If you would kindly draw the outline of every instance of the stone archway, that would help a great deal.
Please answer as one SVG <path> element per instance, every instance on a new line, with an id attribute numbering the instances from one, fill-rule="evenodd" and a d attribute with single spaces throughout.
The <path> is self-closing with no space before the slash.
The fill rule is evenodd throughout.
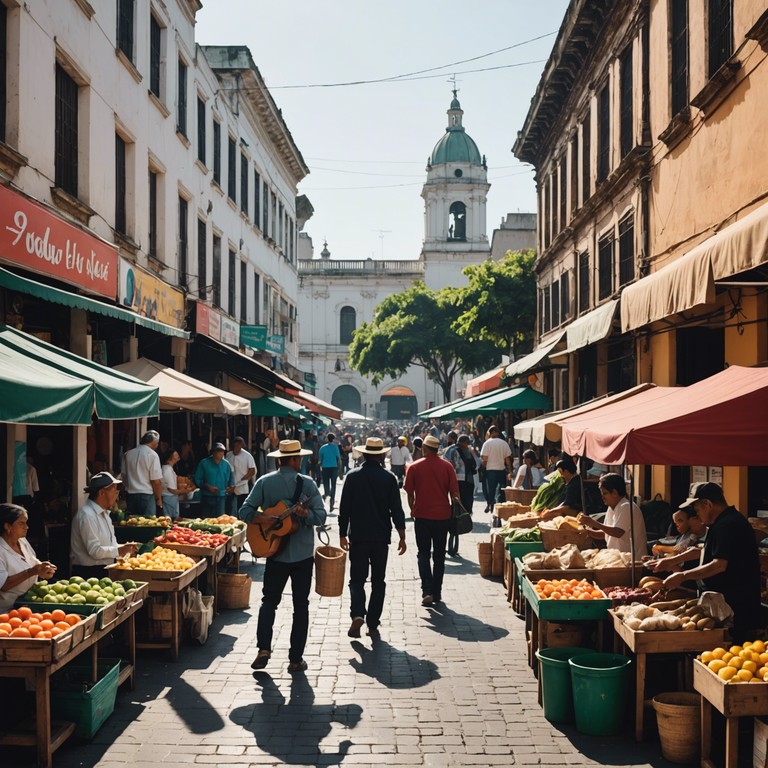
<path id="1" fill-rule="evenodd" d="M 333 391 L 331 402 L 334 406 L 342 410 L 353 411 L 357 413 L 361 413 L 362 404 L 360 392 L 354 386 L 345 384 L 338 387 Z"/>

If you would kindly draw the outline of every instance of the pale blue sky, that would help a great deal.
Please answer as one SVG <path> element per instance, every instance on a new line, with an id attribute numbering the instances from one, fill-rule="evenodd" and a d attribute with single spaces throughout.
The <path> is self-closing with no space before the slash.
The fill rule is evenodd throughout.
<path id="1" fill-rule="evenodd" d="M 423 238 L 423 201 L 420 195 L 428 156 L 445 129 L 451 94 L 450 76 L 456 71 L 465 127 L 488 160 L 490 188 L 487 210 L 488 238 L 507 212 L 536 210 L 532 168 L 518 162 L 511 152 L 567 6 L 567 0 L 544 0 L 531 4 L 517 0 L 482 0 L 473 4 L 456 0 L 392 0 L 386 4 L 344 0 L 321 3 L 314 0 L 204 0 L 195 35 L 200 44 L 247 45 L 312 173 L 298 187 L 310 198 L 316 212 L 304 229 L 312 236 L 317 257 L 326 236 L 334 259 L 382 258 L 393 259 L 418 258 Z M 434 68 L 479 56 L 477 60 L 426 73 L 427 79 L 337 87 L 285 88 L 279 86 L 334 83 L 385 78 Z M 485 55 L 541 36 L 545 37 L 490 56 Z M 481 73 L 467 71 L 505 66 Z"/>

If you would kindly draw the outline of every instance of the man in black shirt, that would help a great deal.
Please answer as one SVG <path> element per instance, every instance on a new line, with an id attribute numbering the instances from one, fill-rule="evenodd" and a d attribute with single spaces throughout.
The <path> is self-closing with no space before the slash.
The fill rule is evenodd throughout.
<path id="1" fill-rule="evenodd" d="M 760 570 L 757 543 L 752 527 L 744 516 L 726 502 L 721 486 L 708 482 L 693 484 L 689 498 L 679 508 L 692 507 L 701 521 L 709 528 L 702 558 L 702 564 L 695 568 L 671 575 L 664 580 L 665 589 L 674 589 L 684 580 L 697 579 L 707 591 L 721 592 L 734 613 L 733 640 L 738 643 L 750 638 L 758 623 L 760 604 Z"/>
<path id="2" fill-rule="evenodd" d="M 343 485 L 339 509 L 339 531 L 341 548 L 349 551 L 350 565 L 350 590 L 352 623 L 348 632 L 349 637 L 359 637 L 363 623 L 367 623 L 369 636 L 377 636 L 386 590 L 385 576 L 392 524 L 399 534 L 398 554 L 402 555 L 406 550 L 405 535 L 405 519 L 397 479 L 382 466 L 389 450 L 380 438 L 368 438 L 364 446 L 359 446 L 355 449 L 365 457 L 363 466 L 348 472 Z M 365 581 L 371 568 L 371 595 L 366 612 Z"/>

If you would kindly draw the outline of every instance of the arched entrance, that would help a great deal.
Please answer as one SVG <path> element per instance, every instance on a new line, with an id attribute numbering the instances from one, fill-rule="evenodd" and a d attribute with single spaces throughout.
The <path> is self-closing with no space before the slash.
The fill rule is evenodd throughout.
<path id="1" fill-rule="evenodd" d="M 415 394 L 410 388 L 403 386 L 394 386 L 383 392 L 380 398 L 381 403 L 386 405 L 385 414 L 384 418 L 391 420 L 411 420 L 415 418 L 418 411 L 417 400 Z"/>
<path id="2" fill-rule="evenodd" d="M 361 396 L 358 390 L 353 385 L 341 385 L 334 390 L 331 401 L 332 405 L 342 410 L 353 411 L 357 413 L 361 413 Z"/>

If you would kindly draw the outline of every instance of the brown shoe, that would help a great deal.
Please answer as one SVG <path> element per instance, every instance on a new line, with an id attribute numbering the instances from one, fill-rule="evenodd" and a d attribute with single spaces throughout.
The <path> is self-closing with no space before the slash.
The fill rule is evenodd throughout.
<path id="1" fill-rule="evenodd" d="M 271 656 L 271 652 L 262 648 L 258 653 L 251 665 L 251 669 L 258 670 L 265 668 Z"/>
<path id="2" fill-rule="evenodd" d="M 347 633 L 349 637 L 356 638 L 360 638 L 361 634 L 361 628 L 364 623 L 364 618 L 359 616 L 353 618 L 351 625 Z"/>
<path id="3" fill-rule="evenodd" d="M 433 603 L 433 596 L 429 594 L 427 594 L 423 596 L 422 601 L 422 606 L 431 606 Z"/>
<path id="4" fill-rule="evenodd" d="M 308 666 L 306 661 L 302 659 L 301 661 L 289 663 L 287 669 L 289 673 L 293 673 L 302 671 L 307 670 Z"/>

